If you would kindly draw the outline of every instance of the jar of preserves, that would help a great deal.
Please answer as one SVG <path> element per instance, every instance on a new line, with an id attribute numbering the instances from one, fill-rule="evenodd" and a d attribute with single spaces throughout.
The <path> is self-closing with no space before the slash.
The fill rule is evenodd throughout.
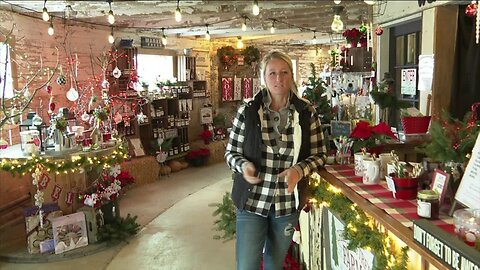
<path id="1" fill-rule="evenodd" d="M 417 192 L 417 212 L 418 216 L 429 219 L 438 219 L 439 215 L 440 204 L 439 201 L 439 194 L 432 190 L 421 190 Z"/>

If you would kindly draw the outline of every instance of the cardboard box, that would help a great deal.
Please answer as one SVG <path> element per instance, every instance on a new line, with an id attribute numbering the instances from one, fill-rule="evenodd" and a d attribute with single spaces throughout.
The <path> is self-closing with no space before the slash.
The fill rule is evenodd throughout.
<path id="1" fill-rule="evenodd" d="M 88 238 L 86 224 L 85 220 L 85 216 L 83 212 L 79 212 L 52 219 L 53 236 L 55 243 L 55 253 L 58 254 L 81 247 L 88 245 Z"/>

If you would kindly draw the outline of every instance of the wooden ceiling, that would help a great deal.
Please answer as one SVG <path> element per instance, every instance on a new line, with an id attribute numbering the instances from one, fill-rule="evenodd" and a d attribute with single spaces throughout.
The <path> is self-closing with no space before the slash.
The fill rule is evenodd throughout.
<path id="1" fill-rule="evenodd" d="M 114 0 L 111 4 L 115 17 L 114 28 L 124 31 L 133 31 L 140 34 L 147 33 L 161 33 L 163 27 L 167 36 L 174 36 L 198 38 L 205 34 L 207 23 L 212 40 L 242 36 L 243 40 L 254 39 L 259 43 L 308 45 L 317 44 L 331 44 L 341 40 L 341 33 L 333 33 L 331 28 L 334 12 L 333 8 L 337 6 L 344 6 L 343 12 L 339 13 L 346 28 L 358 27 L 362 22 L 366 22 L 371 19 L 373 7 L 360 0 L 344 0 L 338 5 L 331 0 L 306 1 L 300 0 L 289 1 L 281 0 L 258 1 L 260 9 L 260 13 L 257 17 L 252 14 L 253 1 L 236 1 L 180 0 L 179 5 L 182 15 L 182 21 L 176 22 L 174 18 L 174 13 L 177 6 L 177 0 L 159 1 Z M 56 1 L 50 0 L 45 2 L 48 10 L 56 19 L 67 18 L 71 23 L 88 24 L 95 27 L 109 27 L 106 16 L 109 10 L 108 1 Z M 8 10 L 41 18 L 44 1 L 25 1 L 1 0 L 0 9 Z M 247 17 L 247 31 L 241 31 L 241 25 Z M 275 21 L 276 34 L 269 33 L 274 19 Z M 316 40 L 313 40 L 315 30 Z"/>

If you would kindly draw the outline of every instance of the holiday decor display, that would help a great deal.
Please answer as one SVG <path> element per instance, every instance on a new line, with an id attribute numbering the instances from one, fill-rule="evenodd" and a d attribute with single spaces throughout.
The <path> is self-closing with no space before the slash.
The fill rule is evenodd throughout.
<path id="1" fill-rule="evenodd" d="M 362 148 L 366 148 L 368 152 L 372 153 L 376 153 L 378 155 L 381 151 L 381 145 L 386 143 L 386 139 L 392 139 L 399 140 L 393 133 L 390 128 L 385 122 L 381 122 L 375 126 L 371 126 L 369 122 L 363 121 L 359 121 L 354 128 L 351 133 L 349 137 L 353 142 L 352 148 L 354 153 L 359 152 Z"/>
<path id="2" fill-rule="evenodd" d="M 258 62 L 260 59 L 260 53 L 259 49 L 251 45 L 252 46 L 247 46 L 242 52 L 243 57 L 244 55 L 244 59 L 245 63 L 252 66 L 253 64 Z"/>
<path id="3" fill-rule="evenodd" d="M 217 50 L 217 55 L 220 62 L 226 69 L 237 63 L 238 57 L 236 53 L 234 48 L 231 46 L 224 46 L 226 47 L 222 47 Z"/>
<path id="4" fill-rule="evenodd" d="M 395 82 L 389 73 L 385 73 L 383 80 L 379 84 L 374 86 L 370 94 L 376 105 L 380 106 L 380 117 L 381 121 L 388 123 L 389 119 L 390 110 L 396 111 L 401 109 L 410 107 L 411 103 L 405 101 L 399 100 L 395 93 L 393 86 Z"/>
<path id="5" fill-rule="evenodd" d="M 303 97 L 309 100 L 312 104 L 316 110 L 321 120 L 322 124 L 328 124 L 334 117 L 331 105 L 326 94 L 326 83 L 318 77 L 316 71 L 314 63 L 310 63 L 311 72 L 307 82 L 305 86 L 305 90 L 303 92 Z"/>

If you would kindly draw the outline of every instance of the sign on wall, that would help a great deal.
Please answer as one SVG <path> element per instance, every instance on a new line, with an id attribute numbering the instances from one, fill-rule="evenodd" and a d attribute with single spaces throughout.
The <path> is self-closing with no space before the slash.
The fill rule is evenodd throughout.
<path id="1" fill-rule="evenodd" d="M 401 72 L 401 94 L 406 95 L 415 95 L 416 93 L 416 81 L 417 73 L 416 69 L 402 69 Z"/>
<path id="2" fill-rule="evenodd" d="M 323 233 L 325 236 L 324 241 L 325 251 L 326 269 L 337 270 L 368 270 L 373 269 L 374 254 L 364 249 L 359 249 L 352 251 L 348 249 L 348 241 L 343 238 L 343 233 L 345 229 L 345 224 L 331 212 L 330 208 L 324 207 L 323 210 Z"/>

